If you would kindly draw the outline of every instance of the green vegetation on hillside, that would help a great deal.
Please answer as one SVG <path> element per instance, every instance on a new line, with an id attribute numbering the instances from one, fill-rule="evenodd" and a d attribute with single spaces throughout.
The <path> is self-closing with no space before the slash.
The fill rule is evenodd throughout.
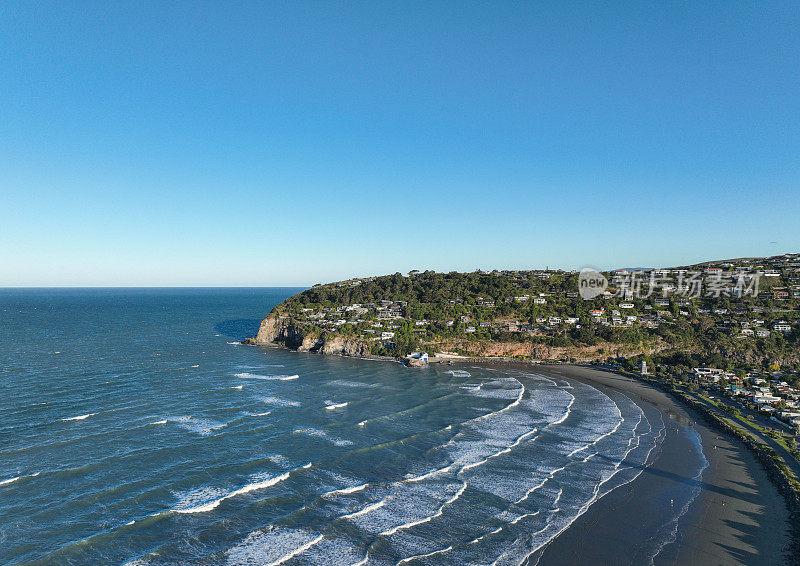
<path id="1" fill-rule="evenodd" d="M 784 366 L 798 363 L 798 308 L 800 304 L 800 255 L 788 254 L 783 256 L 711 263 L 670 270 L 605 273 L 610 283 L 606 293 L 587 301 L 578 295 L 578 273 L 555 270 L 456 273 L 416 272 L 357 279 L 315 286 L 279 304 L 272 313 L 290 317 L 304 331 L 318 335 L 340 335 L 370 342 L 373 354 L 404 355 L 417 348 L 475 354 L 496 352 L 517 357 L 537 357 L 537 345 L 596 359 L 612 358 L 618 351 L 691 356 L 691 364 L 707 363 L 722 367 L 735 362 Z M 665 279 L 684 280 L 687 269 L 732 286 L 743 269 L 762 274 L 760 290 L 742 297 L 709 285 L 709 291 L 688 297 L 657 283 Z M 626 293 L 626 277 L 644 284 Z"/>

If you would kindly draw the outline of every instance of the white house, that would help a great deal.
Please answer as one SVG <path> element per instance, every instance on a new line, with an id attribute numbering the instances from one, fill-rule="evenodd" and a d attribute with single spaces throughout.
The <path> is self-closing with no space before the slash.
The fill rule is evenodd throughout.
<path id="1" fill-rule="evenodd" d="M 725 373 L 724 370 L 715 368 L 693 368 L 693 374 L 695 378 L 701 378 L 713 382 L 719 381 L 720 377 Z"/>
<path id="2" fill-rule="evenodd" d="M 779 321 L 773 325 L 773 330 L 786 334 L 791 333 L 792 329 L 791 325 L 784 321 Z"/>

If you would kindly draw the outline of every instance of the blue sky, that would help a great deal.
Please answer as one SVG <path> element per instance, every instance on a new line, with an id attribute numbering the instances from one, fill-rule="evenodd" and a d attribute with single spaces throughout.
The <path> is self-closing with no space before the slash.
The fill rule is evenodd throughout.
<path id="1" fill-rule="evenodd" d="M 800 251 L 800 9 L 790 3 L 566 3 L 430 2 L 228 3 L 196 2 L 61 3 L 3 2 L 0 21 L 0 285 L 296 285 L 413 269 L 458 270 L 493 268 L 671 265 L 699 260 Z"/>

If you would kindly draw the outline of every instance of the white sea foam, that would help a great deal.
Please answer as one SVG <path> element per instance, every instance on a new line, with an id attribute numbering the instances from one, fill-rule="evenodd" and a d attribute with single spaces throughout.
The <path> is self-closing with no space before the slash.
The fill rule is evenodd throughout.
<path id="1" fill-rule="evenodd" d="M 267 565 L 268 566 L 277 566 L 296 556 L 301 554 L 307 550 L 321 541 L 324 537 L 324 535 L 319 535 L 319 536 L 295 549 L 277 560 Z"/>
<path id="2" fill-rule="evenodd" d="M 426 523 L 442 515 L 445 507 L 455 502 L 464 492 L 467 488 L 467 484 L 465 481 L 462 485 L 451 498 L 447 500 L 439 507 L 435 513 L 418 520 L 399 525 L 380 533 L 381 536 L 390 536 L 401 530 L 408 529 L 418 525 Z"/>
<path id="3" fill-rule="evenodd" d="M 515 505 L 518 505 L 529 498 L 530 496 L 541 488 L 547 483 L 551 480 L 560 472 L 566 469 L 566 465 L 552 469 L 549 473 L 541 482 L 528 489 L 523 496 L 514 502 Z M 514 523 L 520 519 L 518 518 L 511 522 Z"/>
<path id="4" fill-rule="evenodd" d="M 290 460 L 285 456 L 281 454 L 273 454 L 266 457 L 266 460 L 270 461 L 283 467 L 288 467 L 290 464 Z"/>
<path id="5" fill-rule="evenodd" d="M 513 428 L 522 429 L 510 443 L 502 445 L 486 454 L 484 449 L 491 448 L 495 439 L 491 436 L 483 441 L 463 441 L 455 442 L 455 438 L 442 447 L 453 445 L 460 450 L 467 449 L 461 456 L 453 459 L 452 463 L 416 476 L 408 477 L 394 485 L 398 486 L 416 484 L 454 470 L 459 474 L 466 470 L 475 468 L 483 464 L 489 459 L 508 452 L 536 433 L 535 427 L 531 428 L 522 423 L 513 424 Z M 519 388 L 515 390 L 506 390 L 506 396 L 513 395 L 512 402 L 499 410 L 463 423 L 467 435 L 477 433 L 484 435 L 496 426 L 488 427 L 486 421 L 493 423 L 516 423 L 520 417 L 515 417 L 509 421 L 507 412 L 520 404 L 526 388 L 515 378 L 513 381 L 519 384 Z M 442 515 L 447 507 L 455 503 L 467 489 L 468 481 L 460 480 L 454 493 L 435 507 L 429 515 L 414 518 L 388 528 L 384 527 L 379 533 L 388 536 L 430 521 Z M 432 494 L 430 486 L 417 488 L 418 495 L 428 500 Z M 378 523 L 384 522 L 395 513 L 378 519 Z M 399 497 L 398 501 L 407 501 L 408 497 Z M 524 422 L 531 419 L 522 414 Z M 501 433 L 496 440 L 500 440 L 505 433 Z"/>
<path id="6" fill-rule="evenodd" d="M 482 459 L 463 465 L 459 471 L 459 473 L 463 472 L 476 467 L 481 466 L 490 460 L 510 452 L 524 440 L 535 434 L 539 430 L 535 428 L 524 433 L 515 439 L 512 444 L 498 451 L 493 453 Z"/>
<path id="7" fill-rule="evenodd" d="M 566 469 L 566 465 L 552 469 L 542 481 L 528 489 L 522 497 L 514 501 L 514 505 L 518 505 L 527 499 L 555 477 L 560 472 Z M 614 403 L 619 419 L 611 430 L 599 436 L 591 442 L 581 447 L 570 452 L 566 457 L 571 458 L 579 452 L 597 444 L 598 442 L 616 432 L 624 421 L 618 405 Z M 569 413 L 575 399 L 573 396 L 563 417 L 553 422 L 551 426 L 563 422 Z M 516 523 L 522 518 L 536 514 L 524 514 L 512 521 L 512 523 Z M 585 462 L 597 454 L 591 453 L 581 461 Z M 643 414 L 640 410 L 639 420 L 632 430 L 635 430 L 641 420 Z M 630 447 L 631 440 L 628 440 L 628 446 Z M 560 491 L 558 498 L 562 495 Z"/>
<path id="8" fill-rule="evenodd" d="M 433 556 L 451 551 L 454 547 L 452 545 L 443 549 L 437 550 L 429 553 L 417 555 L 402 559 L 397 562 L 397 566 L 419 559 L 432 557 Z"/>
<path id="9" fill-rule="evenodd" d="M 471 377 L 471 375 L 468 371 L 464 370 L 451 370 L 446 372 L 454 377 L 462 378 Z"/>
<path id="10" fill-rule="evenodd" d="M 166 419 L 169 421 L 174 422 L 183 429 L 205 436 L 211 435 L 215 431 L 224 428 L 229 423 L 224 423 L 201 417 L 195 417 L 190 415 Z"/>
<path id="11" fill-rule="evenodd" d="M 266 404 L 285 407 L 297 407 L 301 406 L 301 403 L 296 401 L 274 397 L 260 397 L 257 399 Z"/>
<path id="12" fill-rule="evenodd" d="M 256 374 L 245 372 L 236 374 L 233 376 L 245 379 L 252 379 L 272 381 L 285 381 L 294 380 L 299 378 L 299 374 L 289 375 L 268 375 Z"/>
<path id="13" fill-rule="evenodd" d="M 345 407 L 350 403 L 347 402 L 337 403 L 325 402 L 331 404 L 326 404 L 325 408 L 328 410 L 332 410 Z"/>
<path id="14" fill-rule="evenodd" d="M 331 496 L 346 495 L 358 492 L 363 490 L 367 488 L 369 484 L 363 484 L 355 486 L 339 489 L 327 492 L 322 496 Z"/>
<path id="15" fill-rule="evenodd" d="M 232 341 L 229 341 L 225 343 L 229 345 L 241 345 L 241 342 L 236 341 L 230 342 Z"/>
<path id="16" fill-rule="evenodd" d="M 250 533 L 246 539 L 226 552 L 228 566 L 278 566 L 303 553 L 323 540 L 324 535 L 309 532 L 304 530 L 275 528 L 271 528 L 267 530 Z"/>
<path id="17" fill-rule="evenodd" d="M 548 520 L 544 527 L 528 536 L 524 541 L 520 539 L 498 557 L 493 564 L 518 564 L 526 560 L 550 540 L 557 536 L 588 510 L 591 505 L 611 491 L 634 480 L 642 473 L 642 469 L 637 469 L 635 473 L 624 482 L 604 490 L 604 486 L 622 470 L 620 465 L 639 444 L 643 435 L 634 433 L 642 421 L 641 417 L 632 430 L 634 436 L 630 438 L 626 444 L 626 449 L 612 467 L 610 471 L 601 475 L 598 483 L 594 485 L 590 497 L 581 504 L 574 513 L 557 522 Z M 651 453 L 659 444 L 665 429 L 662 427 L 644 458 L 643 462 L 647 462 Z M 563 492 L 563 488 L 558 494 L 553 506 L 557 507 L 551 511 L 551 517 L 560 510 L 557 506 Z M 587 462 L 598 453 L 594 452 L 580 461 Z M 637 439 L 636 446 L 632 446 L 633 438 Z M 538 537 L 548 531 L 547 536 Z M 641 408 L 637 407 L 642 416 Z M 661 417 L 663 426 L 663 415 Z"/>
<path id="18" fill-rule="evenodd" d="M 171 511 L 179 513 L 195 513 L 213 509 L 221 502 L 221 498 L 228 494 L 226 491 L 213 487 L 204 487 L 202 488 L 176 493 L 175 494 L 179 501 Z"/>
<path id="19" fill-rule="evenodd" d="M 29 478 L 38 476 L 41 472 L 34 472 L 36 473 L 26 475 L 22 475 L 18 476 L 8 479 L 0 481 L 0 486 L 10 484 L 24 478 Z"/>
<path id="20" fill-rule="evenodd" d="M 477 432 L 487 437 L 481 441 L 457 440 L 461 433 L 444 446 L 453 445 L 462 455 L 454 459 L 453 464 L 432 471 L 433 475 L 450 468 L 458 468 L 457 477 L 461 476 L 465 471 L 474 470 L 493 458 L 507 454 L 538 433 L 536 425 L 529 428 L 532 416 L 526 410 L 521 412 L 512 410 L 522 405 L 525 394 L 525 386 L 517 380 L 513 380 L 520 384 L 515 393 L 512 402 L 500 409 L 461 424 L 468 436 Z M 431 514 L 384 530 L 381 534 L 392 535 L 400 531 L 428 522 L 442 515 L 447 507 L 454 504 L 461 496 L 467 488 L 472 479 L 462 480 L 460 487 L 453 496 L 446 500 Z M 575 396 L 563 391 L 561 396 L 568 396 L 569 400 L 565 407 L 561 407 L 561 414 L 555 419 L 548 419 L 548 426 L 563 422 L 569 415 Z M 510 431 L 515 429 L 520 432 L 506 445 L 497 446 L 498 442 Z M 530 401 L 524 401 L 526 409 L 533 405 Z M 440 550 L 436 553 L 450 552 L 450 547 Z M 493 448 L 492 452 L 487 453 L 485 448 Z M 485 481 L 498 481 L 489 477 Z M 427 475 L 422 473 L 420 481 Z"/>
<path id="21" fill-rule="evenodd" d="M 297 429 L 293 431 L 295 433 L 323 439 L 337 446 L 343 447 L 352 445 L 353 441 L 338 438 L 330 435 L 326 432 L 318 429 L 310 428 L 304 429 Z"/>
<path id="22" fill-rule="evenodd" d="M 496 534 L 500 533 L 503 529 L 503 527 L 499 527 L 474 539 L 467 544 L 476 544 L 490 536 Z"/>
<path id="23" fill-rule="evenodd" d="M 514 378 L 511 378 L 519 384 L 519 390 L 518 394 L 516 398 L 513 402 L 497 411 L 476 418 L 475 420 L 480 420 L 495 416 L 503 413 L 519 405 L 522 400 L 526 390 L 523 384 Z"/>
<path id="24" fill-rule="evenodd" d="M 352 388 L 366 388 L 375 387 L 375 385 L 373 384 L 344 380 L 333 380 L 328 382 L 328 385 Z"/>
<path id="25" fill-rule="evenodd" d="M 185 514 L 207 512 L 213 510 L 223 501 L 236 496 L 267 488 L 277 484 L 289 478 L 291 470 L 278 476 L 263 479 L 259 477 L 251 478 L 257 480 L 236 490 L 229 492 L 198 505 L 187 507 L 181 507 L 173 509 L 174 512 Z M 219 493 L 215 488 L 209 488 L 200 492 L 192 492 L 193 499 L 195 499 L 200 495 L 204 495 L 210 493 Z M 309 463 L 301 468 L 310 467 Z"/>
<path id="26" fill-rule="evenodd" d="M 87 419 L 87 418 L 95 415 L 98 413 L 90 413 L 88 414 L 66 418 L 62 418 L 61 421 L 78 421 Z"/>
<path id="27" fill-rule="evenodd" d="M 155 421 L 148 424 L 152 425 L 160 425 L 167 424 L 168 422 L 168 420 L 161 420 L 159 421 Z"/>
<path id="28" fill-rule="evenodd" d="M 340 517 L 342 519 L 350 519 L 358 517 L 372 512 L 383 507 L 386 503 L 386 499 L 382 499 L 374 504 L 371 504 L 353 513 L 347 514 Z"/>
<path id="29" fill-rule="evenodd" d="M 415 476 L 406 477 L 403 481 L 409 483 L 414 483 L 422 481 L 449 471 L 453 469 L 454 465 L 452 464 L 441 468 L 432 470 L 421 475 Z"/>
<path id="30" fill-rule="evenodd" d="M 271 411 L 266 411 L 268 412 L 256 413 L 248 413 L 248 416 L 258 417 L 259 416 L 266 416 L 271 414 Z"/>

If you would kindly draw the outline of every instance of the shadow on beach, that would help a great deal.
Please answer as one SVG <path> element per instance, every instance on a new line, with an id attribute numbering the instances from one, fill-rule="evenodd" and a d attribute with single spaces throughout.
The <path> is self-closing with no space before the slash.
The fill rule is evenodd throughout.
<path id="1" fill-rule="evenodd" d="M 759 499 L 758 494 L 750 489 L 746 491 L 737 489 L 725 488 L 718 486 L 690 477 L 683 476 L 679 474 L 653 466 L 648 466 L 623 460 L 620 465 L 639 470 L 643 473 L 658 476 L 688 486 L 699 486 L 701 489 L 743 501 L 753 504 L 759 504 Z M 615 459 L 598 453 L 596 457 L 615 463 Z"/>

